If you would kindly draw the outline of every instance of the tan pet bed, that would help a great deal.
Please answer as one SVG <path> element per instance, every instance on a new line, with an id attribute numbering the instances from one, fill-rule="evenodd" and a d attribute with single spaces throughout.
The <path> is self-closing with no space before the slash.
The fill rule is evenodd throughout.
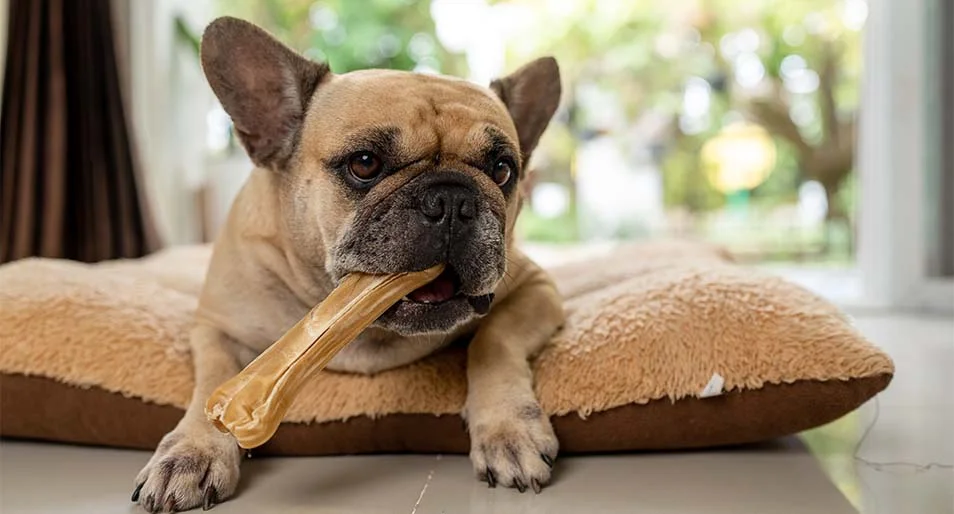
<path id="1" fill-rule="evenodd" d="M 552 270 L 566 301 L 568 323 L 535 361 L 536 391 L 545 410 L 550 413 L 564 453 L 709 447 L 762 441 L 818 426 L 848 413 L 886 387 L 894 374 L 891 359 L 863 338 L 834 306 L 795 285 L 734 265 L 722 252 L 702 244 L 655 243 L 625 247 L 606 257 Z M 87 265 L 64 261 L 31 258 L 0 267 L 0 436 L 151 449 L 178 420 L 191 394 L 192 370 L 186 337 L 209 255 L 207 246 L 170 249 L 145 259 Z M 255 453 L 301 455 L 384 452 L 467 452 L 469 442 L 459 414 L 465 397 L 465 350 L 457 345 L 416 364 L 370 377 L 324 372 L 303 390 L 275 437 Z M 715 374 L 724 378 L 724 395 L 699 398 Z"/>

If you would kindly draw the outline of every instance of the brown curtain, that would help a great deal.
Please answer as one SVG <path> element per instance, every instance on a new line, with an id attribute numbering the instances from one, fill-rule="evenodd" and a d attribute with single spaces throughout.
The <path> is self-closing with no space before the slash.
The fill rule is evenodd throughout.
<path id="1" fill-rule="evenodd" d="M 91 262 L 107 259 L 143 256 L 159 247 L 156 230 L 145 200 L 142 182 L 138 173 L 122 97 L 109 0 L 10 0 L 8 42 L 0 131 L 2 170 L 0 174 L 0 263 L 30 256 L 59 257 Z"/>

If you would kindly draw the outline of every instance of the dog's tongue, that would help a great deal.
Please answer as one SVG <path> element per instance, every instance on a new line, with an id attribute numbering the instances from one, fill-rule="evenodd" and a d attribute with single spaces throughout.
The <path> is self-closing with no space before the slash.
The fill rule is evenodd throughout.
<path id="1" fill-rule="evenodd" d="M 458 290 L 459 279 L 453 270 L 446 270 L 440 276 L 431 282 L 413 291 L 407 295 L 408 299 L 414 302 L 428 304 L 434 304 L 444 302 L 454 298 Z M 485 315 L 489 310 L 494 298 L 494 293 L 477 296 L 466 296 L 467 301 L 478 315 Z"/>
<path id="2" fill-rule="evenodd" d="M 442 275 L 433 281 L 415 290 L 408 294 L 408 298 L 415 302 L 422 303 L 437 303 L 449 300 L 455 295 L 455 285 L 452 279 L 446 275 Z"/>

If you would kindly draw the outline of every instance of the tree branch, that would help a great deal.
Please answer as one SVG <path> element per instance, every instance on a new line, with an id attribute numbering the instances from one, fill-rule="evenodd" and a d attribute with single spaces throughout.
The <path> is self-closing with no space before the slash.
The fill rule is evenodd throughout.
<path id="1" fill-rule="evenodd" d="M 812 151 L 811 147 L 802 136 L 797 126 L 790 117 L 788 105 L 780 98 L 776 97 L 768 99 L 757 99 L 750 102 L 748 106 L 748 110 L 755 121 L 765 127 L 769 132 L 782 138 L 793 144 L 803 158 L 808 156 Z"/>
<path id="2" fill-rule="evenodd" d="M 819 71 L 819 104 L 822 115 L 824 139 L 833 143 L 837 146 L 841 135 L 839 128 L 837 108 L 834 96 L 834 87 L 838 77 L 836 51 L 832 42 L 827 42 L 822 45 L 821 58 L 821 65 Z"/>

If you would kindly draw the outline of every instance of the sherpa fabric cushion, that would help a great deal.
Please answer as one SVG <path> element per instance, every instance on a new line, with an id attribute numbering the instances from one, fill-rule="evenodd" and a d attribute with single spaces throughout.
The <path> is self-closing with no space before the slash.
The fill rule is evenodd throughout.
<path id="1" fill-rule="evenodd" d="M 551 270 L 566 298 L 567 324 L 534 362 L 535 387 L 543 408 L 551 415 L 564 453 L 706 447 L 761 441 L 814 427 L 843 416 L 886 387 L 894 373 L 891 359 L 866 341 L 832 305 L 792 284 L 736 266 L 718 249 L 691 243 L 658 243 L 624 247 L 605 257 Z M 190 396 L 193 378 L 186 336 L 209 255 L 207 246 L 172 249 L 144 259 L 87 265 L 59 260 L 29 259 L 0 266 L 0 432 L 4 436 L 148 449 L 176 424 Z M 383 452 L 467 452 L 468 438 L 458 414 L 465 399 L 465 350 L 457 345 L 415 364 L 369 377 L 324 371 L 303 390 L 276 436 L 257 453 L 295 455 Z M 700 394 L 715 372 L 724 377 L 725 395 L 700 399 Z"/>

